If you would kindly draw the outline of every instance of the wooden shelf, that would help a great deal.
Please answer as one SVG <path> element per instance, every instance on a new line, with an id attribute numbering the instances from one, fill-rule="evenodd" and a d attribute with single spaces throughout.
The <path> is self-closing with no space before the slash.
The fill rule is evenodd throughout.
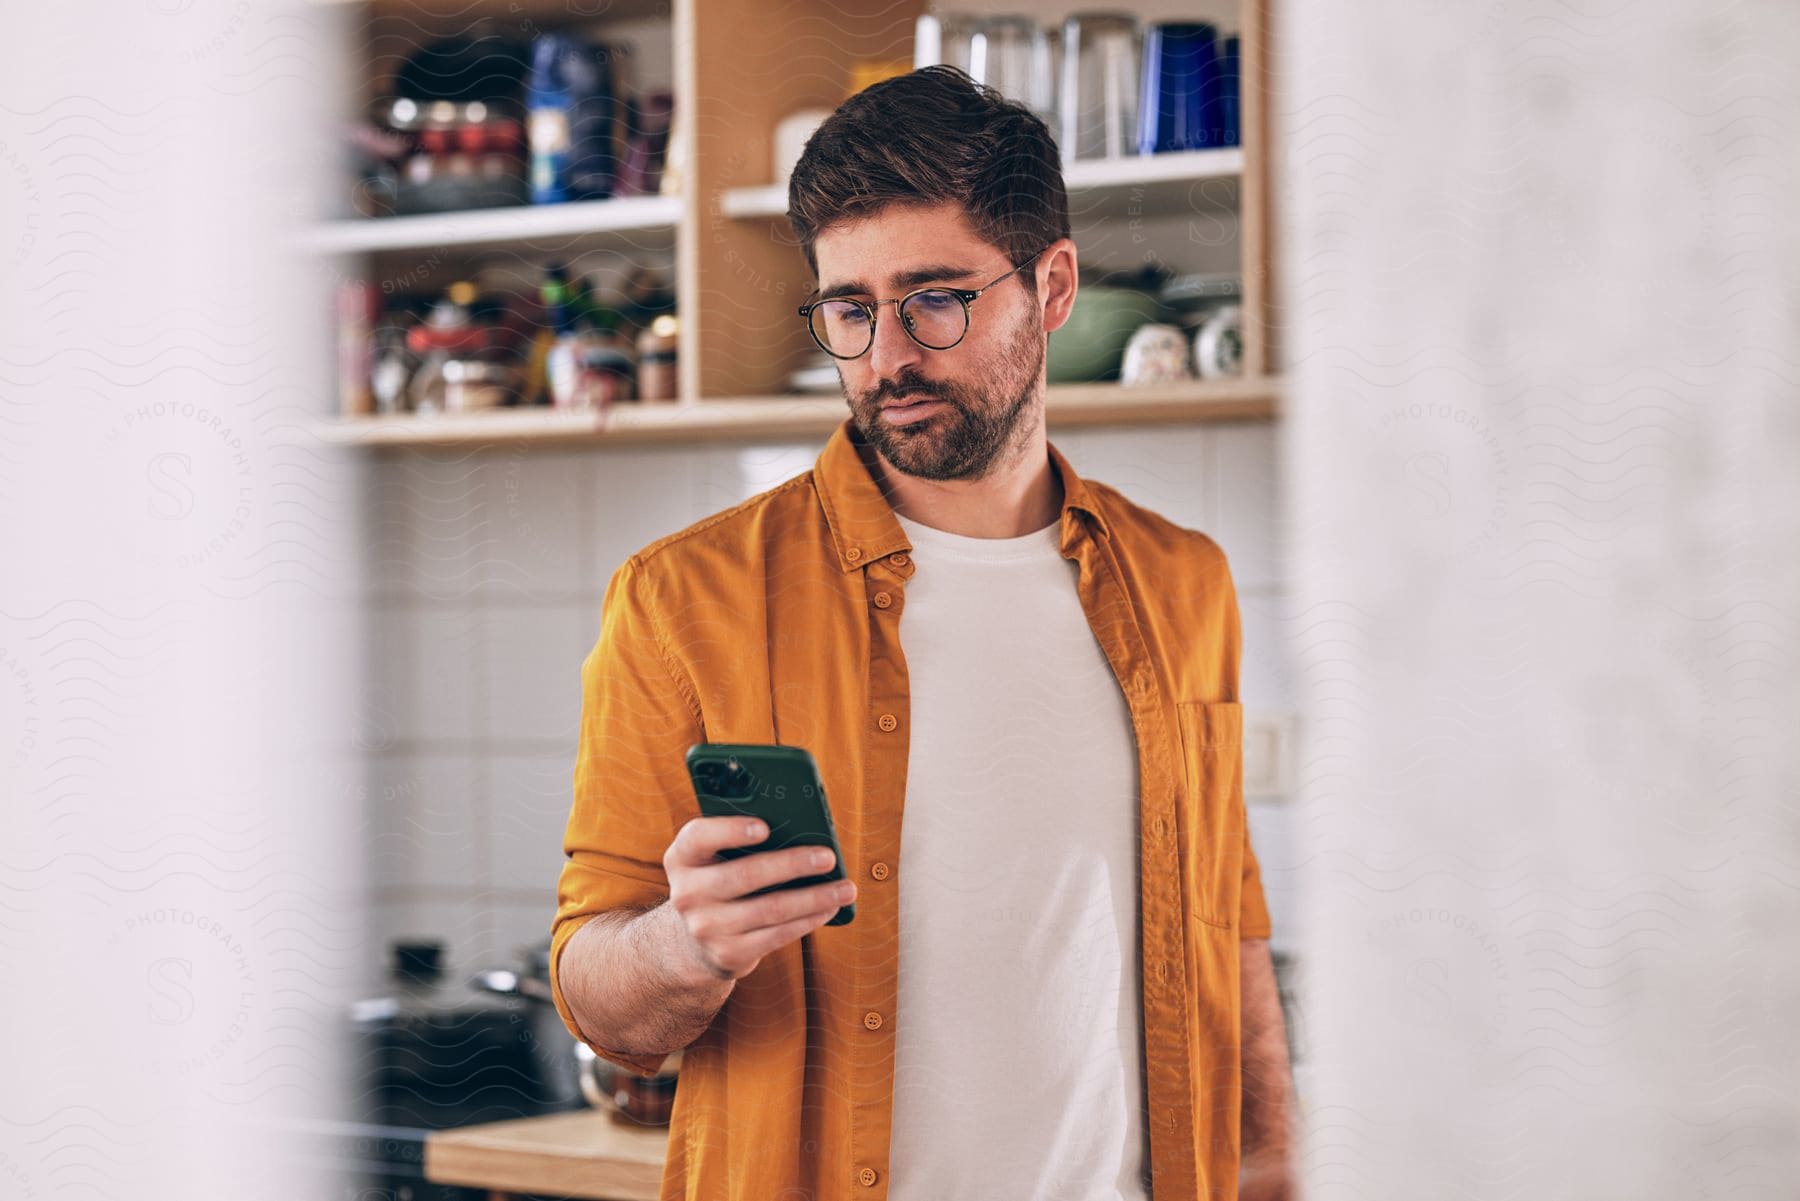
<path id="1" fill-rule="evenodd" d="M 633 234 L 658 234 L 657 241 L 671 245 L 682 207 L 678 197 L 642 196 L 547 205 L 529 205 L 458 212 L 337 221 L 316 226 L 305 239 L 306 248 L 323 253 L 355 253 L 459 245 L 527 244 L 542 239 L 580 240 L 629 238 Z"/>
<path id="2" fill-rule="evenodd" d="M 620 20 L 667 16 L 670 8 L 665 0 L 608 0 L 607 4 L 585 6 L 596 11 L 586 12 L 564 0 L 307 0 L 312 6 L 324 9 L 364 10 L 380 14 L 395 14 L 417 21 L 452 21 L 464 29 L 471 20 L 484 17 L 502 20 L 530 20 L 534 22 L 607 19 Z"/>
<path id="3" fill-rule="evenodd" d="M 1244 158 L 1242 148 L 1232 147 L 1079 161 L 1064 168 L 1065 187 L 1071 192 L 1108 190 L 1162 182 L 1184 182 L 1240 176 L 1243 170 Z"/>
<path id="4" fill-rule="evenodd" d="M 827 436 L 848 414 L 844 400 L 834 395 L 721 398 L 688 403 L 629 403 L 612 406 L 603 422 L 597 415 L 540 408 L 507 408 L 463 414 L 347 418 L 322 425 L 319 436 L 336 444 L 378 448 L 434 447 L 606 446 L 804 439 Z M 1273 420 L 1281 382 L 1274 379 L 1228 379 L 1133 387 L 1109 383 L 1053 386 L 1047 390 L 1047 419 L 1050 428 L 1111 427 L 1208 422 Z"/>
<path id="5" fill-rule="evenodd" d="M 1244 159 L 1242 148 L 1229 148 L 1129 156 L 1113 159 L 1079 161 L 1064 169 L 1065 186 L 1069 194 L 1072 212 L 1091 217 L 1115 215 L 1131 204 L 1162 206 L 1169 201 L 1167 185 L 1187 185 L 1208 180 L 1235 180 L 1243 173 Z M 787 184 L 726 189 L 719 195 L 722 214 L 735 218 L 786 217 Z M 1157 196 L 1117 196 L 1121 193 L 1138 192 L 1159 185 Z"/>

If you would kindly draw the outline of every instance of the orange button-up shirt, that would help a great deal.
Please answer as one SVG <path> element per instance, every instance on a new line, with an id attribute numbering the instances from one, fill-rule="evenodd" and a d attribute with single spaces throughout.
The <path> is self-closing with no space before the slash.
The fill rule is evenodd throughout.
<path id="1" fill-rule="evenodd" d="M 619 567 L 605 591 L 598 642 L 583 664 L 584 707 L 551 954 L 554 1002 L 575 1037 L 586 1040 L 563 997 L 555 966 L 572 933 L 598 912 L 653 906 L 670 896 L 661 858 L 683 824 L 700 815 L 683 756 L 697 742 L 778 743 L 807 747 L 820 767 L 847 873 L 859 886 L 853 923 L 818 929 L 761 960 L 681 1059 L 661 1195 L 665 1201 L 789 1201 L 886 1195 L 897 1031 L 910 1017 L 896 1010 L 901 832 L 911 723 L 907 669 L 900 638 L 912 550 L 845 419 L 808 472 L 645 547 Z M 1048 456 L 1062 483 L 1061 554 L 1077 563 L 1079 600 L 1129 706 L 1139 761 L 1142 1013 L 1152 1188 L 1157 1201 L 1235 1197 L 1240 1143 L 1240 939 L 1269 936 L 1270 924 L 1242 801 L 1239 614 L 1225 555 L 1207 535 L 1177 526 L 1102 483 L 1081 480 L 1053 444 Z M 590 1044 L 599 1056 L 649 1076 L 666 1060 Z"/>

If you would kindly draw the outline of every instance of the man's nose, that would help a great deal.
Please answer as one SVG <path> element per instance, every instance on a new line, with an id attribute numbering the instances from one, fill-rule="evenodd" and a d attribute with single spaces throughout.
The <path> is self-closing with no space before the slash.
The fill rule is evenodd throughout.
<path id="1" fill-rule="evenodd" d="M 905 368 L 921 364 L 924 351 L 904 330 L 897 304 L 880 305 L 875 326 L 873 341 L 868 354 L 870 368 L 878 379 L 889 380 L 896 378 Z"/>

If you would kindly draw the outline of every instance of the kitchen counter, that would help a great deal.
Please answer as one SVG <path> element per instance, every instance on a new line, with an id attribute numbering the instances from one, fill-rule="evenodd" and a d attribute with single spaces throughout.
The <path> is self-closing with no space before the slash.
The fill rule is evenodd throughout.
<path id="1" fill-rule="evenodd" d="M 429 1181 L 506 1192 L 547 1194 L 601 1201 L 657 1201 L 667 1148 L 668 1128 L 619 1125 L 605 1112 L 587 1109 L 434 1132 L 427 1137 L 424 1174 Z"/>

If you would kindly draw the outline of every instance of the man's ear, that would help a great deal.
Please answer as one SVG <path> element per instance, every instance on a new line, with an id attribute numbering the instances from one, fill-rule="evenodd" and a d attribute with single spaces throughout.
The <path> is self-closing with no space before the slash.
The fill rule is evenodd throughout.
<path id="1" fill-rule="evenodd" d="M 1038 295 L 1043 305 L 1043 327 L 1046 333 L 1054 331 L 1066 323 L 1074 302 L 1078 286 L 1078 274 L 1075 242 L 1069 238 L 1061 238 L 1049 245 L 1034 267 L 1037 277 Z"/>

